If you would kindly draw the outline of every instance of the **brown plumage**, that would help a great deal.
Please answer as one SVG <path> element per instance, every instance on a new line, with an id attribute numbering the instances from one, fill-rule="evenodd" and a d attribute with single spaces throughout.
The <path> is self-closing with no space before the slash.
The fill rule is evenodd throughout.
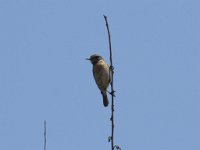
<path id="1" fill-rule="evenodd" d="M 87 59 L 90 60 L 93 65 L 93 75 L 96 83 L 101 92 L 103 99 L 103 103 L 105 107 L 108 106 L 109 103 L 107 95 L 107 89 L 109 85 L 110 79 L 109 67 L 100 55 L 95 54 L 91 56 L 89 56 L 91 57 Z"/>

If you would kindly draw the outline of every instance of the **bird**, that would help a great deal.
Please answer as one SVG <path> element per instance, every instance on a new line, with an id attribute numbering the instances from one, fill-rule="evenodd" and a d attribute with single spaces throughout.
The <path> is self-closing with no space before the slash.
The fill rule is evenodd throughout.
<path id="1" fill-rule="evenodd" d="M 89 57 L 91 58 L 86 58 L 87 60 L 91 60 L 90 61 L 93 66 L 93 70 L 92 68 L 93 74 L 93 76 L 98 87 L 101 92 L 103 99 L 103 104 L 106 108 L 108 106 L 109 102 L 107 95 L 107 89 L 109 85 L 110 81 L 110 71 L 109 66 L 102 57 L 103 56 L 101 56 L 97 54 L 94 54 Z"/>

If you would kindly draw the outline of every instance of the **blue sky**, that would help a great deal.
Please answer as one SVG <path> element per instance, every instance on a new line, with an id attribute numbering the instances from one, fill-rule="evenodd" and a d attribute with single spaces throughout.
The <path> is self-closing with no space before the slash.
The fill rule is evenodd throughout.
<path id="1" fill-rule="evenodd" d="M 0 150 L 30 150 L 43 149 L 43 121 L 47 120 L 47 150 L 78 149 L 111 149 L 107 139 L 110 134 L 110 108 L 103 108 L 102 98 L 94 82 L 90 63 L 84 59 L 95 53 L 102 55 L 108 61 L 109 55 L 107 33 L 103 15 L 107 15 L 112 36 L 113 52 L 113 61 L 115 69 L 115 88 L 116 92 L 115 107 L 115 143 L 120 145 L 122 149 L 133 150 L 200 150 L 200 121 L 199 117 L 200 111 L 200 27 L 199 10 L 200 2 L 196 0 L 140 0 L 111 1 L 103 0 L 99 1 L 55 0 L 0 0 L 0 71 Z"/>

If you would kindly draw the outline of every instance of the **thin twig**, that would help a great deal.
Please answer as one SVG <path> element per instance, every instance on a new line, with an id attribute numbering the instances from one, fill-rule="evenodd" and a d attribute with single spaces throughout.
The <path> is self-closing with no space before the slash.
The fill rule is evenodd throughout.
<path id="1" fill-rule="evenodd" d="M 113 80 L 114 69 L 112 61 L 112 50 L 111 41 L 111 37 L 108 23 L 107 18 L 108 17 L 104 15 L 104 18 L 105 20 L 108 33 L 109 43 L 110 59 L 110 64 L 111 80 L 110 84 L 111 86 L 111 93 L 110 93 L 112 97 L 111 108 L 111 119 L 110 117 L 111 123 L 111 135 L 109 139 L 111 142 L 111 150 L 114 150 L 115 146 L 114 148 L 114 93 Z"/>
<path id="2" fill-rule="evenodd" d="M 46 150 L 46 119 L 44 122 L 44 150 Z"/>

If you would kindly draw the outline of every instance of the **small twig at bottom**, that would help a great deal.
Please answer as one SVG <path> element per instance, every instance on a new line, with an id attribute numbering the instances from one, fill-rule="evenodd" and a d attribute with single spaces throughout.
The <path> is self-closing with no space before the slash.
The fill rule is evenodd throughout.
<path id="1" fill-rule="evenodd" d="M 46 119 L 44 122 L 44 150 L 46 150 Z"/>

